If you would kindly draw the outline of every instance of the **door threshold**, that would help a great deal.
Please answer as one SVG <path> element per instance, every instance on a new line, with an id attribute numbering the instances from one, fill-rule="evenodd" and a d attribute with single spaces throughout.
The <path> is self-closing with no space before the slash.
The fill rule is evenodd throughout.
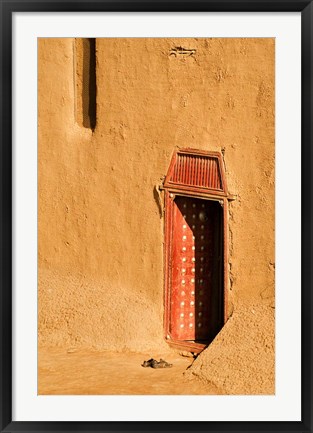
<path id="1" fill-rule="evenodd" d="M 208 346 L 209 342 L 205 342 L 201 343 L 190 340 L 180 340 L 182 341 L 174 340 L 167 340 L 168 344 L 173 348 L 187 351 L 198 354 L 201 352 Z"/>

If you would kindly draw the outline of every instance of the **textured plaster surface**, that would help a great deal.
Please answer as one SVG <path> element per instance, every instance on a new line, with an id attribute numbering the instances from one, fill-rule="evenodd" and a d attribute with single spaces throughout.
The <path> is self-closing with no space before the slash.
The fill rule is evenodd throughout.
<path id="1" fill-rule="evenodd" d="M 173 150 L 178 147 L 184 147 L 223 152 L 229 192 L 238 198 L 229 204 L 229 255 L 228 310 L 233 316 L 212 345 L 202 353 L 193 367 L 195 374 L 209 380 L 213 358 L 229 354 L 229 345 L 223 343 L 234 334 L 243 340 L 253 332 L 256 317 L 249 308 L 249 304 L 260 308 L 260 316 L 265 315 L 257 329 L 261 340 L 273 339 L 274 315 L 266 313 L 274 306 L 274 276 L 275 268 L 274 245 L 274 39 L 96 39 L 97 111 L 96 127 L 94 131 L 81 125 L 80 98 L 81 79 L 74 65 L 82 64 L 73 39 L 52 39 L 39 39 L 38 66 L 38 237 L 39 298 L 38 333 L 39 345 L 44 348 L 67 347 L 119 351 L 170 351 L 163 339 L 163 218 L 155 188 L 166 174 Z M 247 344 L 245 348 L 246 368 L 254 370 L 266 358 L 264 369 L 260 368 L 260 377 L 248 386 L 245 377 L 238 375 L 234 384 L 230 379 L 216 385 L 228 393 L 262 393 L 265 389 L 273 391 L 274 348 L 264 353 Z M 231 366 L 234 370 L 244 362 L 239 352 L 233 351 Z M 186 47 L 185 53 L 175 47 Z M 244 326 L 234 326 L 242 320 Z"/>
<path id="2" fill-rule="evenodd" d="M 210 346 L 200 354 L 185 374 L 190 377 L 194 376 L 215 387 L 218 394 L 275 394 L 275 364 L 273 355 L 275 348 L 274 309 L 266 305 L 252 304 L 248 306 L 240 305 Z"/>

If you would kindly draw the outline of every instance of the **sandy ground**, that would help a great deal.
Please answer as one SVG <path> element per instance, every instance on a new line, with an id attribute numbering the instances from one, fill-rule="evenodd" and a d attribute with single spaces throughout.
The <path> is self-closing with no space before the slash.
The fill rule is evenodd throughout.
<path id="1" fill-rule="evenodd" d="M 164 356 L 165 360 L 173 364 L 172 368 L 159 369 L 145 368 L 141 366 L 142 362 L 153 357 L 158 360 L 163 355 L 155 354 L 124 352 L 120 353 L 112 352 L 97 352 L 78 350 L 54 349 L 40 348 L 38 359 L 38 394 L 53 395 L 112 395 L 116 394 L 125 395 L 194 395 L 213 394 L 217 393 L 214 385 L 206 384 L 195 377 L 189 378 L 183 374 L 193 361 L 193 358 L 181 356 L 175 353 Z"/>

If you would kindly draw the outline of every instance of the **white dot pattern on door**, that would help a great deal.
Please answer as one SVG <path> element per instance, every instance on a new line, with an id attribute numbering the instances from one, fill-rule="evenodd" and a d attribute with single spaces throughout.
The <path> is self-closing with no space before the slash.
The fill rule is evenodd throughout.
<path id="1" fill-rule="evenodd" d="M 178 196 L 175 200 L 176 205 L 174 217 L 175 223 L 173 236 L 177 242 L 173 242 L 173 258 L 172 279 L 173 291 L 171 299 L 171 334 L 175 339 L 184 340 L 205 340 L 209 332 L 210 314 L 210 301 L 214 274 L 209 269 L 212 263 L 214 251 L 213 242 L 212 219 L 209 212 L 210 206 L 207 201 Z"/>

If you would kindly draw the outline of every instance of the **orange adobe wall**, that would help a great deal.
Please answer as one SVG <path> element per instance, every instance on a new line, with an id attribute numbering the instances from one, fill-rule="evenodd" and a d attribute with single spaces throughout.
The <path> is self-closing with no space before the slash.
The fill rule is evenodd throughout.
<path id="1" fill-rule="evenodd" d="M 96 39 L 93 53 L 87 42 L 82 40 L 49 38 L 38 40 L 38 232 L 39 306 L 38 337 L 40 346 L 81 347 L 117 351 L 170 350 L 163 339 L 163 196 L 159 197 L 155 187 L 161 184 L 175 148 L 191 148 L 223 152 L 229 192 L 238 198 L 229 204 L 229 257 L 228 308 L 231 319 L 261 314 L 263 326 L 258 329 L 261 341 L 265 335 L 270 339 L 269 362 L 272 369 L 274 360 L 274 190 L 275 173 L 274 120 L 274 71 L 275 39 L 252 38 L 248 39 L 141 39 Z M 96 127 L 88 120 L 92 91 L 96 91 Z M 95 55 L 95 84 L 85 79 Z M 176 47 L 186 47 L 187 54 L 179 52 Z M 267 389 L 273 390 L 273 380 Z"/>

